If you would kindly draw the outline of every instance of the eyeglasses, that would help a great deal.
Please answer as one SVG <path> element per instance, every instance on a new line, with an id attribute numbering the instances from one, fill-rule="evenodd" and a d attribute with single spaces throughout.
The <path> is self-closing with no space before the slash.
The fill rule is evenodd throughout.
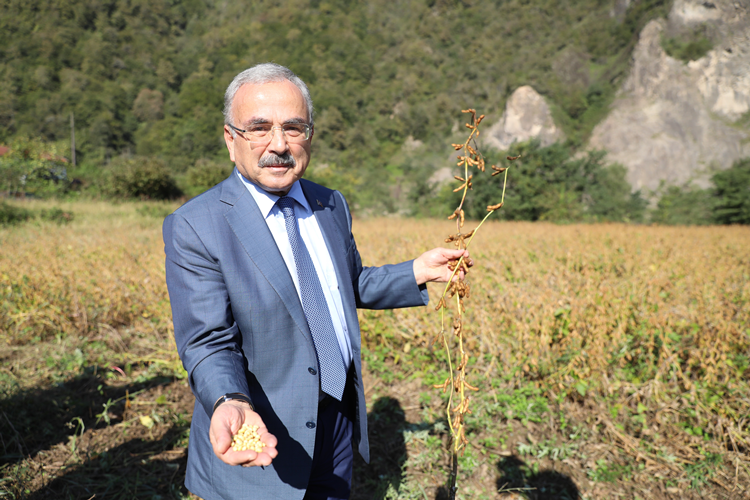
<path id="1" fill-rule="evenodd" d="M 309 139 L 311 135 L 311 128 L 308 124 L 300 123 L 288 123 L 281 126 L 275 126 L 265 123 L 251 124 L 247 129 L 243 130 L 236 127 L 231 124 L 226 124 L 234 130 L 247 135 L 242 137 L 250 143 L 268 143 L 274 138 L 274 129 L 280 129 L 286 141 L 290 143 L 301 143 Z"/>

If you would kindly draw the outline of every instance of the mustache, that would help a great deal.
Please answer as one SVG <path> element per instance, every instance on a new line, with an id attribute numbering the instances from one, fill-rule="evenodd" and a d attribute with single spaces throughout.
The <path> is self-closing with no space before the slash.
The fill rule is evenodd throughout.
<path id="1" fill-rule="evenodd" d="M 258 167 L 279 166 L 284 166 L 293 167 L 296 165 L 296 161 L 289 151 L 281 155 L 270 153 L 261 157 L 258 163 Z"/>

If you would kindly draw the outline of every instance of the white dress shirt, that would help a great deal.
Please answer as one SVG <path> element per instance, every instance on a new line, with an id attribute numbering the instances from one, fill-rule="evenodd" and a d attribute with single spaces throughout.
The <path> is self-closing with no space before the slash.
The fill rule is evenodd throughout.
<path id="1" fill-rule="evenodd" d="M 329 251 L 315 216 L 305 197 L 298 180 L 295 182 L 287 195 L 296 201 L 294 210 L 301 236 L 312 260 L 326 300 L 346 370 L 350 368 L 352 357 L 351 349 L 337 277 Z M 299 282 L 293 252 L 290 244 L 282 211 L 276 204 L 279 196 L 268 193 L 249 181 L 236 170 L 236 174 L 242 180 L 258 206 L 264 218 L 291 275 L 301 302 Z"/>

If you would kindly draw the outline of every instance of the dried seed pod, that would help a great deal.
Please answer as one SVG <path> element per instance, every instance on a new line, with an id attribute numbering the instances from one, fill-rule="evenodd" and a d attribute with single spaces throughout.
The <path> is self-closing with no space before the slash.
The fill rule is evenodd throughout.
<path id="1" fill-rule="evenodd" d="M 436 311 L 440 310 L 442 308 L 446 307 L 446 304 L 444 298 L 441 298 L 435 308 Z"/>
<path id="2" fill-rule="evenodd" d="M 514 161 L 522 157 L 520 156 L 522 155 L 517 155 L 519 156 L 510 157 L 512 156 L 507 156 L 506 159 L 510 161 Z"/>
<path id="3" fill-rule="evenodd" d="M 506 171 L 507 169 L 507 167 L 497 167 L 493 165 L 491 168 L 493 169 L 491 176 L 495 176 Z"/>
<path id="4" fill-rule="evenodd" d="M 453 146 L 455 150 L 459 150 L 463 148 L 463 145 L 461 144 L 451 144 L 452 148 Z"/>
<path id="5" fill-rule="evenodd" d="M 444 382 L 443 384 L 437 384 L 432 386 L 435 388 L 442 388 L 444 393 L 447 389 L 447 388 L 450 384 L 450 382 L 451 380 L 449 376 Z"/>
<path id="6" fill-rule="evenodd" d="M 479 388 L 473 386 L 468 383 L 464 380 L 463 383 L 465 387 L 473 391 L 479 391 Z"/>
<path id="7" fill-rule="evenodd" d="M 456 414 L 456 415 L 452 423 L 452 427 L 454 428 L 458 428 L 460 426 L 461 422 L 460 414 Z"/>
<path id="8" fill-rule="evenodd" d="M 495 205 L 490 205 L 486 207 L 488 212 L 491 212 L 500 208 L 503 206 L 503 202 L 500 203 Z"/>

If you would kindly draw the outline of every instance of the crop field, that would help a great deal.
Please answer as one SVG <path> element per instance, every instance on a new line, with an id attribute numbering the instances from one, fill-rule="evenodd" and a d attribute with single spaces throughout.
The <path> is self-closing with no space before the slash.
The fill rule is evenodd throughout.
<path id="1" fill-rule="evenodd" d="M 483 225 L 470 250 L 476 264 L 468 276 L 472 287 L 464 318 L 469 355 L 468 381 L 480 390 L 471 394 L 471 414 L 466 416 L 468 445 L 459 465 L 458 495 L 461 499 L 738 499 L 750 497 L 750 235 L 748 227 L 664 227 L 617 224 L 567 225 L 489 222 Z M 0 229 L 0 497 L 16 499 L 193 499 L 183 485 L 193 399 L 174 348 L 170 308 L 164 278 L 161 220 L 177 205 L 148 203 L 59 202 L 55 205 L 74 215 L 67 224 L 36 220 Z M 432 386 L 444 382 L 449 369 L 441 343 L 432 343 L 440 329 L 440 315 L 433 309 L 443 287 L 430 285 L 431 307 L 414 309 L 360 312 L 373 461 L 356 464 L 352 499 L 444 499 L 449 469 L 446 395 Z M 442 242 L 455 226 L 450 220 L 355 219 L 354 230 L 364 264 L 375 265 L 406 260 Z M 46 201 L 23 202 L 31 211 L 53 207 Z"/>

